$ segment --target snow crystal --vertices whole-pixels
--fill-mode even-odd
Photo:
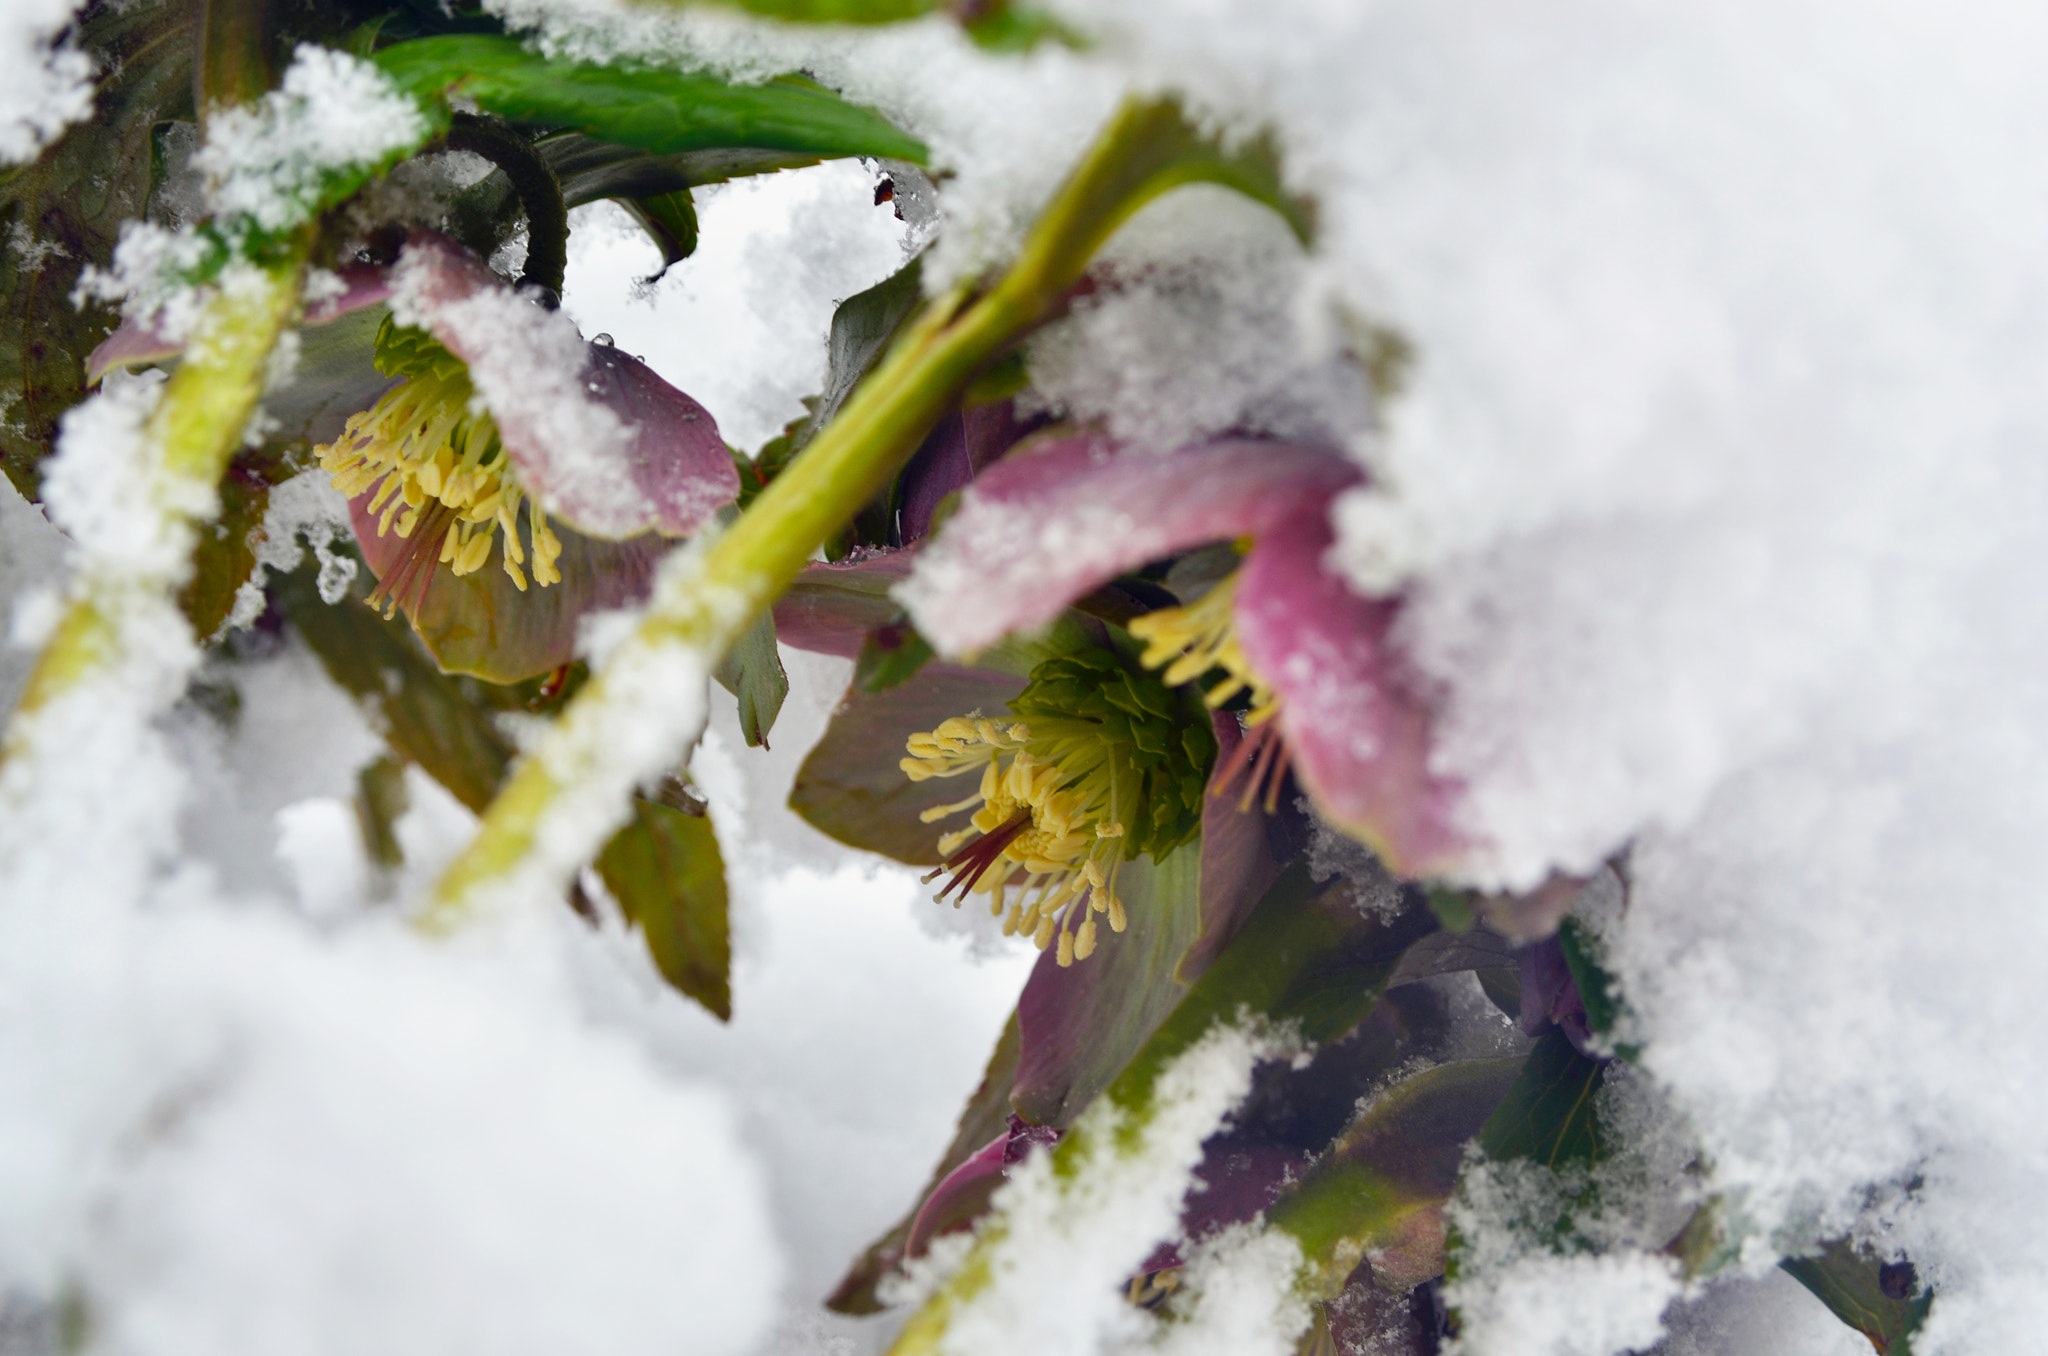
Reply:
[[[45,466],[43,488],[51,519],[81,548],[89,567],[177,581],[188,571],[193,529],[179,516],[211,511],[214,488],[167,472],[144,430],[162,395],[164,379],[161,372],[132,377],[109,372],[100,395],[66,413],[62,422],[58,452]]]
[[[255,106],[216,110],[206,121],[204,143],[194,155],[192,166],[206,177],[208,196],[215,213],[246,218],[266,232],[280,232],[306,219],[336,175],[368,169],[418,144],[429,130],[423,111],[373,64],[340,51],[302,44],[278,87]]]
[[[0,163],[29,162],[70,124],[92,114],[94,65],[90,57],[59,40],[79,7],[74,0],[17,0],[0,11]]]
[[[1447,1356],[1605,1356],[1651,1346],[1663,1333],[1661,1314],[1678,1292],[1674,1263],[1658,1255],[1623,1253],[1604,1256],[1535,1257],[1518,1260],[1505,1274],[1492,1277],[1484,1291],[1473,1291],[1461,1283],[1447,1287],[1446,1295],[1458,1309],[1462,1329],[1445,1348]]]
[[[8,483],[0,484],[0,624],[5,626],[7,641],[0,645],[0,719],[11,709],[28,677],[36,649],[57,621],[58,593],[52,586],[61,580],[68,546],[62,535]]]
[[[222,630],[246,629],[258,619],[266,606],[265,582],[271,572],[284,573],[296,569],[307,545],[313,549],[319,568],[316,586],[323,601],[332,604],[339,602],[357,573],[357,560],[334,549],[335,542],[348,543],[351,532],[346,500],[332,488],[330,476],[312,469],[274,487],[269,494],[250,576],[239,588]]]

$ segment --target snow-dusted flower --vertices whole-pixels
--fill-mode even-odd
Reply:
[[[1115,885],[1122,863],[1142,852],[1159,861],[1199,830],[1204,789],[1216,747],[1206,716],[1110,649],[1091,649],[1046,660],[1035,668],[1024,691],[1007,703],[1016,721],[983,718],[978,712],[953,717],[909,738],[901,769],[913,782],[972,775],[977,789],[957,802],[930,807],[920,816],[926,824],[972,810],[969,826],[943,835],[936,846],[943,863],[925,879],[948,875],[947,893],[986,893],[1007,934],[1030,936],[1041,950],[1054,946],[1061,967],[1089,957],[1097,946],[1099,913],[1120,934],[1129,920]]]
[[[1048,623],[1073,601],[1129,570],[1212,542],[1238,543],[1243,557],[1229,573],[1187,604],[1133,619],[1131,631],[1149,644],[1143,660],[1176,684],[1218,674],[1206,697],[1216,704],[1244,695],[1249,734],[1236,756],[1252,793],[1292,768],[1325,817],[1375,847],[1394,869],[1417,876],[1448,866],[1462,845],[1450,821],[1456,787],[1430,771],[1428,707],[1399,666],[1390,641],[1399,600],[1360,597],[1322,563],[1332,539],[1327,510],[1332,499],[1361,478],[1356,466],[1333,450],[1289,444],[1224,439],[1157,453],[1093,434],[1027,444],[978,477],[898,593],[922,633],[944,654],[973,654],[1006,635]]]
[[[739,480],[729,451],[705,408],[607,340],[585,341],[567,318],[514,289],[472,254],[443,237],[419,231],[408,240],[395,267],[354,266],[315,291],[304,322],[317,325],[380,303],[392,308],[376,339],[376,367],[389,386],[315,453],[349,504],[355,536],[378,582],[371,603],[403,610],[444,667],[507,683],[546,672],[572,659],[583,615],[640,601],[650,587],[655,564],[674,539],[694,532],[738,495]],[[92,356],[93,375],[115,364],[161,361],[181,348],[155,315],[125,322]]]

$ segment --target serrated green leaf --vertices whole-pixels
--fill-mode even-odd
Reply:
[[[765,610],[716,668],[713,677],[738,700],[740,724],[748,745],[767,748],[767,738],[790,688],[779,657],[773,612]]]
[[[1885,1266],[1879,1259],[1859,1251],[1842,1239],[1827,1243],[1817,1256],[1784,1260],[1779,1265],[1817,1297],[1845,1324],[1866,1336],[1880,1356],[1911,1356],[1911,1335],[1922,1325],[1933,1304],[1933,1293],[1914,1294],[1910,1268],[1894,1273],[1893,1293],[1887,1293]]]
[[[607,888],[631,922],[638,924],[656,966],[673,987],[697,1001],[722,1020],[731,1019],[728,901],[722,856],[709,818],[683,813],[664,804],[635,797],[632,818],[608,843],[594,863]]]
[[[924,160],[927,148],[872,111],[856,106],[809,82],[787,77],[758,86],[733,85],[710,77],[648,67],[621,68],[543,57],[511,38],[486,35],[446,35],[396,43],[373,58],[402,88],[429,103],[452,94],[515,123],[577,130],[602,140],[662,155],[727,147],[751,147],[835,157],[866,156]]]

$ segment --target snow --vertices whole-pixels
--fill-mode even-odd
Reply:
[[[78,7],[73,0],[20,0],[0,11],[0,163],[29,162],[69,124],[87,118],[93,109],[93,60],[61,39]]]
[[[302,222],[317,207],[331,176],[373,167],[418,145],[428,132],[426,117],[414,100],[400,91],[372,63],[332,49],[301,45],[278,86],[254,106],[224,109],[206,119],[204,141],[193,157],[193,168],[204,176],[211,208],[228,218],[245,218],[264,232],[277,233]]]
[[[953,1356],[1024,1356],[1028,1353],[1114,1350],[1159,1339],[1160,1321],[1125,1301],[1115,1280],[1138,1272],[1157,1245],[1177,1234],[1180,1206],[1206,1140],[1249,1089],[1254,1063],[1288,1053],[1286,1041],[1270,1033],[1219,1025],[1161,1072],[1147,1117],[1135,1119],[1105,1097],[1094,1102],[1071,1132],[1086,1143],[1070,1171],[1055,1174],[1051,1153],[1035,1153],[1015,1168],[994,1199],[992,1220],[978,1234],[994,1240],[986,1245],[985,1285],[955,1297],[941,1350]],[[1286,1241],[1275,1239],[1250,1249],[1261,1265],[1247,1266],[1232,1294],[1217,1280],[1198,1323],[1243,1337],[1250,1328],[1257,1343],[1246,1352],[1287,1352],[1307,1320],[1306,1307],[1275,1302],[1276,1282],[1291,1277]],[[961,1249],[933,1248],[933,1272]],[[1184,1334],[1170,1350],[1201,1350]]]
[[[823,390],[826,337],[836,304],[893,274],[905,262],[908,228],[886,207],[872,204],[877,173],[860,161],[833,161],[809,168],[744,179],[693,191],[700,227],[699,248],[650,287],[640,281],[660,270],[660,252],[621,208],[604,201],[573,210],[565,308],[586,334],[609,333],[622,350],[643,358],[669,381],[708,407],[728,443],[751,453],[806,411],[801,400]]]
[[[1942,1287],[1921,1354],[2028,1350],[2048,1319],[2037,957],[2043,953],[2043,477],[2043,16],[2009,3],[1645,7],[1615,0],[1224,4],[1211,0],[1074,0],[1059,7],[1098,47],[1009,59],[976,52],[942,21],[859,33],[756,24],[730,13],[499,0],[558,52],[641,51],[751,77],[801,66],[931,141],[945,219],[928,278],[942,284],[1004,257],[1128,80],[1181,87],[1231,127],[1271,121],[1322,228],[1304,252],[1264,213],[1196,189],[1161,200],[1111,244],[1115,283],[1033,343],[1030,367],[1050,405],[1160,443],[1236,428],[1342,441],[1373,478],[1337,508],[1339,566],[1364,588],[1407,591],[1403,645],[1440,696],[1440,770],[1463,779],[1473,882],[1524,887],[1631,846],[1628,908],[1602,926],[1670,1146],[1690,1145],[1745,1232],[1738,1271],[1688,1299],[1653,1250],[1667,1197],[1629,1196],[1597,1254],[1515,1254],[1497,1216],[1472,1217],[1495,1262],[1463,1282],[1464,1351],[1487,1356],[1611,1351],[1847,1353],[1857,1342],[1769,1267],[1778,1252],[1854,1227]],[[368,736],[291,649],[241,674],[248,734],[158,719],[199,661],[175,614],[144,600],[116,619],[142,663],[51,709],[1,773],[0,999],[49,1021],[0,1023],[0,1288],[48,1302],[82,1284],[113,1350],[295,1349],[291,1313],[320,1315],[335,1349],[504,1347],[817,1351],[875,1342],[881,1328],[805,1316],[837,1264],[908,1202],[1015,989],[1016,958],[968,968],[902,874],[845,868],[763,794],[736,800],[729,769],[801,755],[800,722],[765,756],[719,734],[698,759],[736,867],[739,1017],[723,1032],[659,989],[614,923],[588,937],[539,907],[501,911],[474,934],[429,946],[359,899],[343,798]],[[701,193],[705,243],[636,309],[622,281],[654,268],[605,208],[579,213],[567,309],[705,401],[736,444],[757,447],[816,389],[830,306],[900,263],[905,231],[868,201],[872,170],[846,163]],[[1100,1281],[1139,1254],[1174,1185],[1166,1168],[1103,1188],[1124,1205],[1061,1215],[1050,1179],[1018,1188],[1015,1216],[1092,1264],[1027,1249],[989,1301],[986,1352],[1157,1342]],[[582,790],[526,890],[538,906],[602,837],[631,783],[675,762],[705,716],[702,655],[626,650],[615,674],[640,694],[617,727],[558,729],[539,753]],[[180,552],[132,458],[150,389],[120,386],[72,418],[47,507],[87,559],[170,578]],[[361,158],[399,125],[297,118],[283,102],[213,143],[217,201],[286,219],[313,164]],[[81,58],[47,52],[62,6],[10,9],[0,156],[20,157],[83,109]],[[1215,1330],[1248,1351],[1280,1332],[1271,1258],[1247,1252],[1215,1274]],[[50,532],[9,506],[0,582],[18,605],[60,566]],[[408,830],[408,901],[469,826],[422,791]],[[1383,328],[1414,350],[1399,391],[1374,403],[1343,356]],[[269,777],[242,755],[318,725],[303,775]],[[739,1240],[711,1250],[656,1199],[700,1201]],[[790,710],[819,714],[845,672],[801,667]],[[362,74],[340,58],[302,63],[298,98]],[[528,1326],[488,1329],[508,1294]]]

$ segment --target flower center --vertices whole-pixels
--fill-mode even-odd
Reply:
[[[336,489],[351,499],[369,492],[379,537],[393,535],[409,544],[371,596],[372,605],[383,601],[387,617],[398,600],[418,604],[437,566],[446,565],[457,577],[474,573],[490,561],[493,542],[502,537],[502,566],[518,590],[526,591],[528,550],[520,535],[520,508],[525,502],[532,578],[543,587],[560,581],[556,563],[562,548],[538,503],[525,497],[490,415],[482,409],[463,363],[423,331],[396,327],[387,319],[378,336],[376,362],[380,372],[405,379],[367,410],[351,416],[336,441],[315,450]]]
[[[1057,943],[1057,962],[1065,967],[1095,951],[1100,913],[1115,933],[1125,931],[1129,917],[1115,886],[1122,862],[1143,852],[1160,861],[1199,827],[1201,788],[1215,748],[1205,721],[1157,682],[1104,650],[1043,662],[1010,709],[1028,720],[1004,722],[971,713],[909,738],[901,768],[913,782],[978,774],[978,790],[961,800],[922,812],[927,824],[972,810],[969,824],[938,839],[942,864],[925,878],[951,877],[937,898],[985,894],[1008,935],[1028,934],[1042,950]]]
[[[1215,780],[1211,793],[1220,796],[1242,782],[1241,812],[1259,800],[1269,815],[1276,810],[1291,758],[1278,726],[1269,723],[1280,707],[1280,696],[1252,670],[1235,633],[1234,608],[1237,575],[1233,571],[1191,604],[1157,611],[1132,619],[1127,628],[1147,645],[1139,660],[1148,669],[1164,667],[1163,680],[1176,688],[1215,671],[1221,679],[1203,691],[1204,700],[1213,710],[1244,693],[1247,704],[1242,716],[1246,736]]]
[[[1278,711],[1279,696],[1253,671],[1236,636],[1233,614],[1237,576],[1233,571],[1191,604],[1159,610],[1133,619],[1127,625],[1132,635],[1147,643],[1139,661],[1148,669],[1165,668],[1162,678],[1169,686],[1180,686],[1213,671],[1221,672],[1221,681],[1204,691],[1204,699],[1211,708],[1219,708],[1241,693],[1247,694],[1249,706],[1244,719],[1247,726],[1261,726]]]

